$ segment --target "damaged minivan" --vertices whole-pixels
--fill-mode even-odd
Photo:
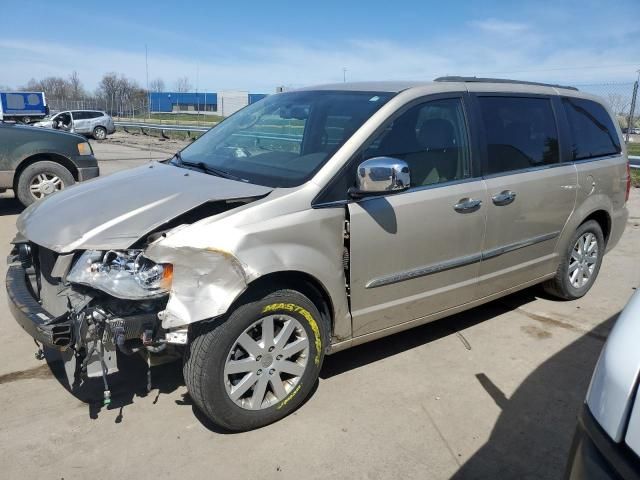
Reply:
[[[441,318],[538,283],[561,299],[578,299],[592,287],[605,253],[616,245],[626,225],[630,177],[620,129],[603,101],[572,88],[503,80],[449,77],[423,83],[384,82],[343,84],[309,88],[270,96],[232,115],[167,161],[152,163],[64,190],[26,209],[19,218],[7,278],[8,302],[17,321],[40,345],[63,351],[77,384],[91,377],[103,378],[108,403],[110,375],[118,370],[118,357],[139,353],[149,357],[180,354],[183,358],[185,383],[194,402],[214,423],[233,432],[257,428],[283,418],[301,405],[316,384],[325,355]]]

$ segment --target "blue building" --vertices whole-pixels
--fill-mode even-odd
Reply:
[[[211,92],[195,93],[173,92],[149,92],[149,103],[151,112],[167,112],[190,111],[213,112],[217,112],[217,94]]]
[[[176,92],[149,92],[149,104],[151,112],[214,112],[226,115],[230,114],[242,107],[255,102],[267,96],[266,94],[255,94],[242,91],[224,91],[219,93],[213,92],[192,93]]]

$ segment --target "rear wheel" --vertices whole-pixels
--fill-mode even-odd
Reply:
[[[25,124],[29,124],[31,122],[31,118],[29,117],[24,117],[23,116],[22,121]]]
[[[193,339],[185,358],[184,374],[187,387],[194,402],[216,425],[231,431],[246,431],[272,423],[286,416],[298,407],[310,393],[318,377],[323,359],[327,332],[316,306],[305,296],[293,290],[279,290],[261,298],[242,304],[223,322]]]
[[[548,281],[543,285],[546,292],[562,299],[571,300],[579,298],[585,295],[594,283],[599,271],[604,253],[605,247],[604,235],[600,226],[595,220],[589,220],[578,227],[571,240],[554,278]]]
[[[22,204],[27,206],[36,201],[42,199],[75,183],[74,177],[70,171],[61,165],[57,163],[49,161],[40,161],[30,165],[23,170],[19,176],[16,191],[16,195]]]
[[[93,135],[94,139],[99,140],[103,140],[107,137],[107,132],[105,128],[100,126],[96,127],[95,127],[93,131]]]

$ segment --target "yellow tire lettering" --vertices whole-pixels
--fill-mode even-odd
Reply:
[[[315,338],[316,355],[315,356],[314,361],[316,365],[320,365],[320,359],[322,348],[322,340],[318,324],[309,311],[302,307],[292,303],[273,303],[264,307],[262,313],[284,310],[301,314],[308,322],[314,334]],[[296,393],[299,387],[297,387],[292,395],[283,401],[283,403]]]
[[[277,406],[277,410],[281,409],[282,408],[288,404],[291,400],[298,392],[301,388],[302,384],[301,383],[297,385],[297,386],[289,395],[285,400],[284,400]]]

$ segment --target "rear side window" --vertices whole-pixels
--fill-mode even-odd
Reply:
[[[72,113],[74,120],[78,120],[87,119],[87,112],[77,111],[72,112]]]
[[[573,160],[582,160],[601,156],[617,154],[621,152],[621,148],[618,136],[610,116],[602,105],[590,100],[570,98],[563,98],[563,103],[567,117],[572,137],[571,151]]]
[[[102,112],[89,112],[89,118],[98,118],[103,116]]]
[[[483,120],[488,157],[488,163],[484,174],[494,174],[559,163],[559,153],[557,129],[550,99],[546,98],[533,98],[496,96],[496,97],[478,97]]]

